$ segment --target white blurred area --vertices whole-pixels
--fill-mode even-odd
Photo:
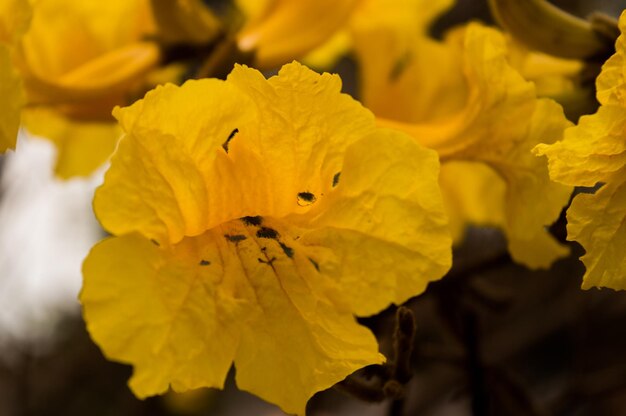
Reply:
[[[81,178],[64,181],[54,177],[53,170],[56,150],[53,144],[47,140],[30,136],[21,130],[16,152],[9,152],[4,156],[0,178],[0,356],[10,358],[12,350],[27,347],[31,351],[45,350],[53,339],[61,319],[68,314],[79,315],[80,308],[77,298],[81,285],[81,264],[92,245],[103,236],[92,212],[91,203],[94,190],[102,182],[103,168],[89,178]]]

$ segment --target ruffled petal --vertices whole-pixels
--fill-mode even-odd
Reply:
[[[390,301],[399,304],[424,291],[429,282],[443,276],[451,265],[449,232],[437,181],[439,165],[436,153],[415,145],[408,136],[389,130],[378,132],[356,143],[347,149],[345,159],[335,190],[328,197],[328,203],[332,208],[320,213],[308,225],[314,229],[303,234],[301,238],[302,244],[320,247],[311,255],[322,272],[331,275],[339,285],[340,291],[347,296],[355,313],[364,316],[373,314],[388,306]]]
[[[563,140],[552,144],[539,144],[534,151],[539,155],[546,155],[548,159],[550,176],[555,181],[574,186],[594,186],[599,182],[605,181],[626,164],[626,142],[624,138],[624,132],[626,128],[626,112],[624,108],[616,106],[601,106],[595,115],[584,116],[580,118],[578,125],[565,131]]]
[[[568,225],[568,238],[578,242],[586,249],[586,254],[581,258],[586,268],[582,286],[585,290],[592,287],[606,287],[619,290],[626,290],[626,259],[623,254],[626,247],[626,185],[624,180],[626,172],[620,171],[614,179],[593,194],[581,194],[575,197],[567,213]]]
[[[109,358],[133,364],[135,370],[129,385],[139,397],[163,393],[169,386],[178,391],[201,387],[220,387],[234,358],[237,371],[237,382],[240,387],[280,406],[289,413],[304,414],[305,403],[315,392],[328,388],[359,368],[384,361],[372,332],[357,324],[350,308],[330,278],[320,273],[307,254],[307,248],[292,237],[294,230],[280,220],[265,219],[257,226],[250,220],[237,220],[218,226],[198,237],[187,237],[174,246],[163,247],[135,234],[105,240],[93,249],[84,266],[85,283],[81,298],[90,334]],[[271,236],[265,233],[271,227],[277,234]]]
[[[604,64],[601,72],[596,81],[596,94],[599,102],[603,105],[617,105],[626,108],[626,36],[623,35],[626,33],[626,15],[623,13],[618,22],[622,35],[618,37],[615,47],[616,53],[607,60]]]
[[[108,358],[133,364],[135,370],[129,384],[137,396],[142,397],[166,392],[171,383],[172,389],[181,391],[201,387],[221,387],[232,362],[239,340],[238,328],[241,315],[241,301],[216,285],[222,277],[214,268],[203,267],[202,260],[216,258],[217,248],[211,241],[188,240],[173,248],[164,249],[137,235],[109,238],[95,246],[83,265],[84,284],[80,297],[88,330]]]
[[[563,140],[556,143],[537,145],[535,153],[548,156],[550,174],[553,180],[570,185],[591,187],[602,186],[593,194],[585,193],[577,194],[567,212],[568,226],[568,239],[579,242],[587,252],[581,259],[587,268],[583,280],[583,289],[595,286],[626,290],[626,263],[623,253],[626,243],[625,221],[626,217],[626,194],[625,190],[626,176],[626,103],[625,98],[626,85],[624,81],[626,42],[624,34],[626,27],[626,13],[622,13],[619,25],[622,32],[616,43],[616,53],[605,64],[597,81],[598,98],[602,105],[595,114],[581,117],[578,125],[568,129]]]

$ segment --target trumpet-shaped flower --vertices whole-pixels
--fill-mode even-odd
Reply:
[[[395,35],[388,31],[374,30],[357,33],[357,50],[362,70],[362,94],[364,102],[378,117],[380,124],[407,132],[422,144],[437,151],[442,161],[444,196],[454,225],[475,222],[502,226],[508,238],[510,252],[514,259],[533,268],[546,267],[568,251],[550,236],[545,227],[554,221],[568,200],[571,188],[551,182],[546,167],[532,155],[531,150],[537,143],[558,141],[568,124],[559,105],[548,99],[538,99],[533,84],[525,80],[510,64],[504,37],[495,30],[474,24],[449,34],[444,43],[422,36],[408,50],[394,41]],[[490,194],[487,198],[481,193],[471,193],[465,182],[473,183],[472,189],[487,189]],[[445,172],[452,161],[461,163],[449,168],[454,172]]]
[[[277,76],[266,80],[258,71],[237,65],[226,81],[209,79],[159,87],[131,106],[114,111],[125,132],[100,189],[95,193],[94,206],[99,221],[114,236],[96,245],[84,263],[84,286],[81,297],[89,332],[108,358],[134,364],[130,386],[139,397],[162,393],[170,386],[177,391],[204,386],[220,388],[234,360],[238,386],[282,407],[286,412],[303,414],[306,401],[316,392],[328,388],[362,366],[383,362],[373,335],[355,321],[354,315],[367,316],[422,292],[429,281],[440,278],[450,266],[450,238],[437,182],[438,162],[436,153],[424,148],[403,133],[376,127],[374,116],[350,97],[340,93],[341,81],[336,75],[319,75],[294,62],[283,67]]]
[[[583,288],[589,288],[593,286],[626,289],[626,259],[623,254],[626,243],[626,233],[624,227],[626,216],[626,38],[626,12],[618,20],[622,34],[617,40],[615,53],[604,65],[596,83],[598,100],[602,104],[595,114],[581,117],[579,124],[567,130],[562,141],[556,143],[537,146],[537,153],[548,157],[550,174],[554,180],[568,185],[592,187],[602,183],[601,188],[593,194],[580,194],[575,197],[567,213],[568,225],[568,239],[577,241],[587,250],[582,260],[587,269],[583,279]]]

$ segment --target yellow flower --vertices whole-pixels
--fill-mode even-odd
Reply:
[[[114,111],[125,132],[101,187],[96,193],[93,206],[103,227],[115,236],[95,246],[83,265],[84,283],[81,299],[89,332],[108,358],[134,364],[130,386],[139,397],[162,393],[171,385],[176,392],[203,386],[222,387],[228,369],[234,360],[238,386],[280,406],[289,413],[303,414],[306,401],[317,391],[330,387],[360,367],[383,362],[372,333],[355,322],[354,315],[367,316],[421,293],[430,281],[440,278],[450,266],[450,240],[437,181],[438,157],[403,133],[376,127],[373,115],[350,97],[340,93],[341,81],[336,75],[319,75],[294,62],[283,67],[277,76],[266,80],[258,71],[237,65],[226,81],[209,79],[159,87],[131,106]]]
[[[416,37],[425,35],[434,19],[453,6],[455,0],[362,0],[354,10],[346,24],[327,42],[309,54],[304,58],[305,62],[317,67],[326,68],[330,67],[336,62],[338,58],[350,51],[353,46],[353,35],[364,32],[385,31],[394,36],[394,48],[409,49]]]
[[[583,279],[583,288],[589,288],[593,286],[626,289],[626,258],[623,253],[626,248],[626,231],[624,226],[626,218],[626,39],[626,12],[618,20],[622,34],[617,40],[615,53],[604,65],[596,83],[598,100],[602,104],[595,114],[581,117],[578,125],[567,130],[562,141],[549,145],[544,144],[536,147],[537,153],[548,156],[550,174],[554,180],[568,185],[592,187],[602,183],[601,188],[593,194],[580,194],[575,197],[567,213],[568,225],[568,239],[577,241],[587,250],[582,259],[587,269]]]
[[[159,58],[158,47],[142,38],[154,31],[148,0],[98,2],[92,1],[41,0],[33,3],[32,20],[28,26],[28,13],[21,11],[21,23],[10,19],[5,22],[0,21],[0,33],[12,34],[16,49],[9,60],[0,49],[0,61],[7,65],[0,65],[0,73],[9,73],[17,80],[19,75],[27,92],[3,101],[6,107],[11,107],[12,129],[2,128],[2,138],[10,147],[14,146],[19,115],[25,105],[22,115],[24,124],[31,132],[45,136],[57,144],[59,152],[56,169],[58,175],[65,178],[77,175],[85,176],[91,173],[109,157],[119,137],[119,128],[114,124],[110,113],[115,105],[127,102],[145,73],[154,66]],[[3,0],[12,7],[27,7],[28,1]],[[11,84],[5,83],[1,88],[18,85],[17,81]]]
[[[566,254],[567,250],[553,239],[544,228],[556,220],[572,189],[550,181],[546,167],[532,155],[531,150],[537,143],[558,141],[568,124],[559,105],[549,99],[538,99],[533,84],[527,81],[510,65],[504,37],[496,31],[476,24],[471,25],[451,33],[444,42],[438,42],[423,36],[417,39],[408,51],[394,41],[395,35],[385,30],[364,31],[356,35],[356,48],[362,72],[362,95],[365,105],[378,116],[380,124],[407,132],[422,144],[437,151],[442,161],[444,196],[454,194],[457,201],[446,199],[452,223],[461,225],[468,221],[501,226],[508,237],[510,253],[515,260],[532,268],[547,267],[557,258]],[[469,192],[466,181],[475,189],[490,189],[490,196]],[[452,168],[455,172],[445,173],[450,161],[465,162]],[[452,174],[457,180],[448,180]],[[455,233],[458,237],[461,233],[458,228]]]
[[[108,119],[115,104],[124,103],[123,99],[133,83],[158,61],[158,48],[153,44],[142,39],[153,30],[148,0],[119,0],[106,2],[90,1],[41,0],[35,4],[31,26],[21,41],[19,58],[17,63],[23,75],[31,105],[53,105],[60,111],[71,116],[93,119]]]
[[[301,57],[330,38],[347,20],[352,12],[362,0],[268,0],[260,2],[239,0],[238,4],[248,16],[248,20],[237,36],[238,47],[243,51],[254,51],[255,55],[254,62],[256,66],[263,68],[272,68],[277,67],[288,61]]]
[[[20,119],[21,110],[24,104],[25,100],[21,79],[14,68],[12,62],[12,56],[15,44],[19,41],[28,26],[31,16],[30,2],[23,0],[0,0],[0,95],[2,99],[0,103],[0,152],[15,148]]]

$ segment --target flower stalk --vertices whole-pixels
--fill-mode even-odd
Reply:
[[[609,36],[606,30],[597,30],[598,25],[570,14],[544,0],[489,0],[489,5],[493,15],[501,26],[511,33],[514,37],[533,49],[558,57],[570,59],[590,59],[605,58],[612,53],[613,45],[616,38]]]

